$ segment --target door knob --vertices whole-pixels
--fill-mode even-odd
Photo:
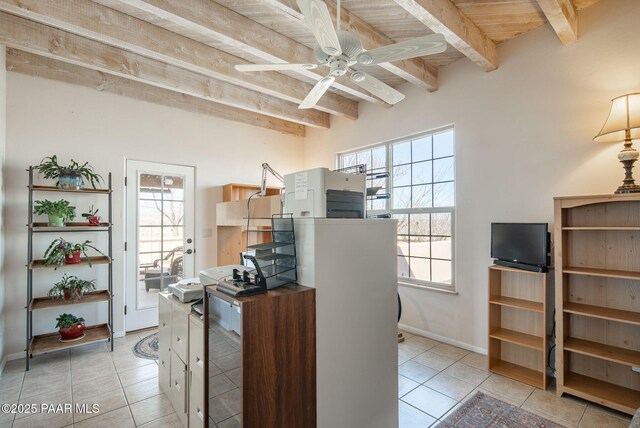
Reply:
[[[192,254],[193,252],[193,250],[191,249],[189,249],[187,250],[186,251],[187,254]]]
[[[190,238],[188,238],[186,242],[189,244],[193,242],[194,241]]]

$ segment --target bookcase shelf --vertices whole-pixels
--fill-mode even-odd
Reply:
[[[610,308],[592,305],[583,304],[571,302],[567,302],[564,306],[564,312],[579,315],[613,321],[638,325],[640,325],[640,312],[629,311]]]
[[[565,349],[569,351],[593,357],[626,365],[640,367],[640,351],[636,351],[624,348],[617,347],[591,341],[570,337],[564,340]]]
[[[490,298],[490,304],[497,305],[506,306],[534,312],[544,312],[544,306],[542,302],[528,300],[515,298],[504,296],[495,296]]]
[[[543,372],[535,370],[509,362],[503,361],[498,361],[496,364],[492,365],[491,370],[493,372],[529,385],[542,389],[546,388],[543,383],[543,379],[545,376]]]
[[[599,380],[591,377],[570,372],[565,375],[564,384],[558,387],[558,394],[560,395],[565,392],[610,408],[633,415],[640,406],[640,395],[636,390],[620,386],[616,384]]]
[[[503,266],[490,266],[489,271],[489,346],[488,370],[538,388],[546,389],[549,380],[546,373],[547,359],[547,338],[546,313],[547,273],[534,272]]]
[[[542,351],[544,344],[544,338],[537,336],[523,333],[516,331],[502,328],[490,333],[489,337],[533,349]]]
[[[637,256],[640,231],[640,194],[589,196],[555,198],[554,254],[556,270],[555,280],[557,321],[556,342],[557,395],[567,393],[632,415],[640,405],[640,375],[631,369],[640,365],[640,353],[637,340],[640,334],[640,308],[637,303],[640,293],[640,260]]]
[[[640,272],[607,269],[603,269],[589,268],[568,266],[563,268],[564,273],[579,275],[590,276],[595,276],[611,278],[628,279],[636,280],[640,280]]]

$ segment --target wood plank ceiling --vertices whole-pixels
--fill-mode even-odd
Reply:
[[[391,107],[345,77],[339,78],[314,109],[303,110],[296,108],[316,82],[326,74],[326,69],[280,72],[239,73],[233,67],[238,64],[291,62],[304,63],[313,61],[314,36],[305,24],[294,0],[0,0],[0,44],[7,45],[7,70],[57,80],[261,127],[303,137],[307,126],[329,129],[331,114],[357,120],[359,101],[372,102],[384,107]],[[356,66],[393,87],[409,81],[429,92],[437,90],[438,69],[460,59],[477,63],[479,73],[495,70],[500,64],[496,45],[549,22],[563,44],[577,40],[579,12],[599,0],[342,0],[341,28],[357,35],[367,50],[435,32],[445,35],[448,49],[441,54],[367,67]],[[335,0],[325,0],[333,17],[337,13]]]

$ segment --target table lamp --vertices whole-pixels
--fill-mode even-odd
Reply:
[[[635,193],[640,192],[640,185],[636,185],[632,173],[633,165],[639,157],[639,153],[632,147],[632,140],[640,139],[640,93],[633,93],[614,98],[611,103],[611,107],[609,115],[603,127],[597,136],[593,140],[597,142],[620,142],[624,141],[624,149],[618,154],[618,158],[623,165],[625,172],[625,177],[622,184],[615,192],[616,194]]]

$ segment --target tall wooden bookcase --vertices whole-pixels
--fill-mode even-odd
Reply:
[[[640,373],[633,371],[632,367],[640,367],[640,194],[567,197],[555,198],[555,242],[557,343],[556,347],[557,395],[568,393],[632,415],[640,406]]]
[[[223,202],[216,204],[217,259],[218,265],[234,265],[240,263],[240,252],[248,250],[246,246],[271,241],[271,215],[281,213],[280,188],[266,187],[266,197],[256,197],[261,187],[257,185],[246,185],[233,183],[223,186]],[[247,217],[251,217],[251,221],[247,224]]]
[[[546,370],[547,362],[547,325],[546,321],[547,305],[547,273],[534,272],[515,268],[494,265],[489,267],[489,317],[488,370],[500,374],[541,389],[547,389],[548,379]]]

